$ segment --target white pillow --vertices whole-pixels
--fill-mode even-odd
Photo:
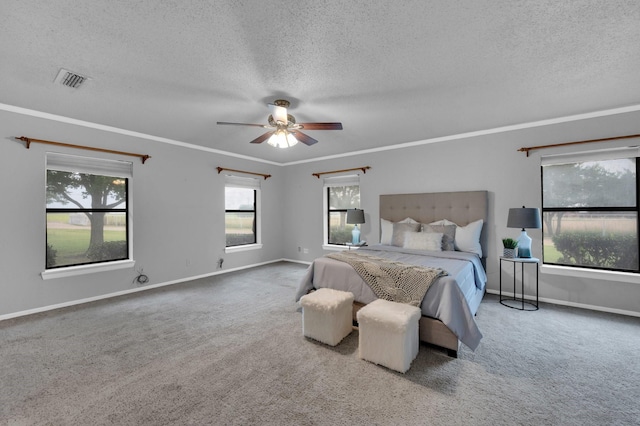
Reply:
[[[420,223],[411,218],[408,217],[398,222],[399,223],[406,223],[415,224]]]
[[[430,225],[456,225],[457,227],[457,224],[451,221],[446,219],[442,219],[434,222],[431,222]]]
[[[380,244],[391,245],[393,233],[393,222],[384,219],[380,219],[381,223],[381,229]]]
[[[455,248],[459,251],[475,253],[482,258],[482,249],[480,243],[480,236],[483,224],[483,220],[481,219],[464,226],[457,226],[455,237]]]
[[[405,238],[403,247],[409,249],[436,251],[441,251],[443,233],[415,232],[405,232]]]

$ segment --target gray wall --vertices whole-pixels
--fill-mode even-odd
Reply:
[[[516,150],[520,147],[640,133],[640,112],[623,114],[399,149],[281,167],[7,112],[0,110],[0,159],[2,206],[0,210],[0,316],[137,288],[132,282],[137,271],[128,269],[43,281],[40,276],[44,263],[44,197],[45,153],[52,150],[74,154],[110,158],[122,157],[35,144],[28,150],[12,137],[23,136],[150,154],[152,158],[144,165],[134,158],[133,198],[133,234],[135,269],[143,268],[150,278],[150,284],[159,284],[217,272],[216,260],[224,256],[224,270],[281,259],[309,261],[326,253],[322,248],[322,181],[310,173],[371,165],[371,170],[361,176],[362,207],[365,211],[367,223],[362,226],[362,238],[375,243],[379,237],[378,198],[379,194],[468,190],[488,190],[490,194],[488,271],[490,291],[498,288],[498,257],[502,251],[500,239],[507,236],[517,237],[518,230],[505,228],[508,208],[522,206],[540,206],[540,152],[533,152],[530,157]],[[214,168],[218,166],[273,174],[272,178],[262,182],[263,226],[263,250],[224,254],[224,181]],[[565,303],[640,313],[640,279],[630,283],[540,274],[540,297]],[[541,256],[541,230],[528,230],[534,241],[534,256]],[[580,150],[629,145],[624,141],[571,148]],[[565,148],[545,150],[545,154],[569,151]],[[298,247],[307,248],[309,253],[299,252]]]
[[[541,145],[640,133],[640,112],[624,114],[519,130],[394,150],[287,166],[285,179],[287,231],[285,236],[284,257],[309,261],[326,253],[322,248],[322,227],[308,224],[322,223],[322,180],[310,175],[314,172],[368,166],[373,168],[361,176],[361,206],[364,210],[367,223],[363,225],[361,238],[373,243],[379,240],[378,198],[380,194],[479,190],[488,190],[490,199],[488,231],[489,245],[487,256],[488,290],[497,291],[499,287],[499,257],[502,252],[501,238],[519,236],[519,230],[506,228],[508,208],[523,206],[541,207],[540,155],[634,144],[639,144],[640,140],[610,142],[534,151],[529,156],[517,151],[520,147]],[[540,298],[573,305],[640,313],[640,276],[633,283],[559,276],[543,273],[540,277]],[[542,254],[541,230],[527,230],[533,240],[533,255],[540,258]],[[534,287],[534,269],[527,268],[525,279],[527,286],[524,292],[531,293]],[[512,285],[510,269],[504,268],[503,283]],[[310,248],[308,254],[297,252],[299,246]],[[299,221],[298,217],[306,217],[305,222]]]
[[[24,311],[133,289],[140,286],[132,283],[137,270],[143,268],[150,279],[148,286],[217,272],[217,258],[224,257],[223,270],[282,259],[282,220],[280,214],[283,201],[283,167],[275,166],[57,122],[0,111],[0,159],[2,206],[0,210],[0,315]],[[44,218],[45,190],[45,152],[52,151],[102,158],[124,158],[120,156],[33,143],[28,150],[23,143],[12,138],[23,135],[29,137],[152,155],[145,165],[131,156],[134,165],[132,186],[133,248],[135,268],[96,273],[66,278],[43,280],[40,276],[45,264],[45,222]],[[272,178],[262,181],[262,233],[263,249],[225,254],[224,205],[224,176],[217,173],[216,166],[273,174]]]

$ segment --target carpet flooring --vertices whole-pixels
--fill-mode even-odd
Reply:
[[[301,336],[301,313],[292,297],[306,266],[282,262],[111,299],[0,322],[0,424],[5,425],[522,425],[640,425],[640,319],[545,304],[537,312],[521,312],[501,306],[494,295],[485,296],[476,319],[485,337],[475,353],[463,346],[456,360],[440,350],[424,345],[406,375],[357,359],[358,332],[354,331],[338,347],[329,347]]]

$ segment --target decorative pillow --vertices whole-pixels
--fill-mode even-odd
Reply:
[[[481,219],[464,226],[458,226],[455,235],[455,248],[459,251],[475,253],[482,258],[482,249],[480,243],[480,236],[483,225],[483,220]]]
[[[456,225],[436,225],[426,224],[422,226],[422,231],[426,233],[443,233],[442,244],[442,251],[455,251]]]
[[[393,229],[394,222],[381,218],[381,231],[380,244],[392,245]],[[410,218],[406,218],[396,223],[403,223],[418,224],[418,222]]]
[[[405,235],[403,235],[407,232],[415,232],[419,231],[420,227],[420,223],[402,223],[398,222],[398,223],[393,224],[393,231],[391,244],[395,246],[402,247],[404,243]]]
[[[443,233],[413,232],[405,232],[404,248],[421,250],[438,251],[442,251],[442,243]]]
[[[391,245],[392,241],[393,231],[393,222],[384,219],[380,219],[381,223],[381,229],[380,244]]]

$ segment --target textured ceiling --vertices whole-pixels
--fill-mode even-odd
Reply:
[[[486,0],[435,1],[203,0],[76,0],[1,0],[0,5],[0,103],[7,104],[265,160],[286,163],[529,122],[640,104],[640,4],[639,0],[543,1]],[[247,143],[265,131],[256,127],[216,126],[216,121],[266,123],[269,103],[281,97],[293,102],[289,111],[299,122],[342,121],[343,131],[308,131],[319,143],[310,147],[300,144],[287,150]],[[60,67],[89,76],[92,80],[76,91],[53,83]]]

